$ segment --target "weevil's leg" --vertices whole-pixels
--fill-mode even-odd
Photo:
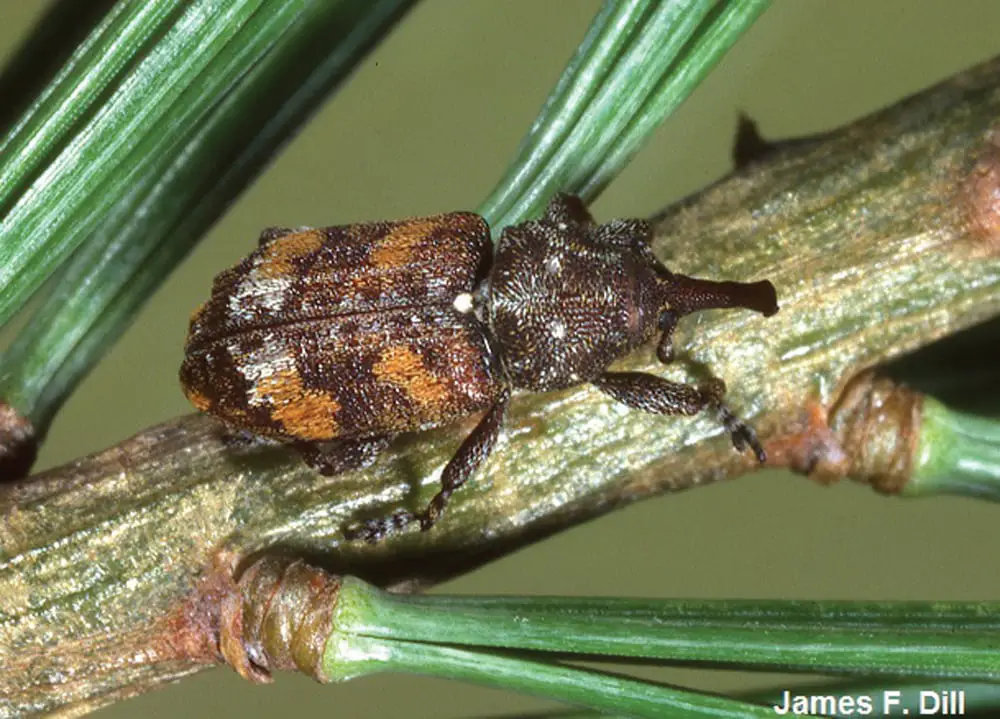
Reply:
[[[417,513],[402,510],[386,518],[367,521],[344,532],[349,539],[361,538],[373,543],[415,522],[420,522],[421,531],[429,530],[442,515],[453,493],[466,483],[487,458],[495,445],[509,401],[510,392],[505,388],[496,401],[461,445],[455,455],[444,468],[441,478],[441,489],[432,499],[424,511]]]
[[[422,531],[428,530],[442,515],[452,494],[470,478],[489,456],[496,443],[510,399],[510,389],[504,388],[493,406],[489,409],[469,436],[465,439],[455,455],[442,472],[441,489],[428,506],[417,518],[420,522]]]
[[[592,382],[596,387],[616,400],[632,408],[655,414],[674,415],[695,415],[708,406],[718,402],[724,391],[724,384],[720,390],[715,379],[706,389],[680,383],[672,382],[654,375],[637,372],[606,372]]]
[[[583,201],[577,196],[565,193],[558,193],[551,198],[542,218],[545,222],[592,225],[594,221]]]
[[[269,227],[262,230],[258,239],[258,246],[262,247],[277,239],[289,234],[297,232],[297,230],[293,228],[281,227]]]
[[[333,440],[321,442],[297,442],[293,445],[310,468],[323,475],[328,476],[364,468],[372,464],[380,453],[388,446],[390,436],[379,436],[370,438]]]
[[[767,280],[749,283],[727,281],[719,282],[688,277],[674,273],[665,289],[670,308],[680,316],[705,309],[744,308],[759,312],[765,316],[773,316],[778,310],[775,287]]]
[[[669,381],[653,375],[634,372],[607,372],[592,383],[599,389],[629,407],[656,414],[673,415],[694,415],[707,408],[713,409],[728,432],[736,449],[741,451],[750,446],[759,462],[766,462],[766,455],[753,429],[737,418],[722,402],[726,385],[720,380],[713,380],[703,388]]]

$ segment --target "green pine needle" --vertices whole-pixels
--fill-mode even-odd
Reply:
[[[563,665],[433,644],[380,639],[366,636],[336,637],[328,646],[323,662],[331,679],[342,680],[384,671],[403,672],[459,680],[491,687],[506,689],[602,711],[640,718],[659,719],[664,716],[692,718],[707,717],[742,719],[774,716],[773,709],[715,695],[683,690],[606,673]]]
[[[971,415],[952,410],[929,396],[923,399],[919,444],[915,454],[913,471],[909,481],[903,486],[902,495],[911,497],[950,494],[1000,501],[1000,421]]]
[[[76,132],[64,115],[72,114],[72,103],[49,110],[54,118],[61,118],[64,135],[50,140],[67,144],[62,156],[81,143],[97,159],[92,171],[114,172],[103,185],[96,175],[75,184],[72,173],[84,171],[78,166],[49,165],[36,182],[38,193],[24,192],[17,212],[7,217],[8,237],[23,236],[36,240],[1,245],[12,257],[12,272],[20,273],[0,296],[13,311],[78,242],[86,242],[61,271],[49,295],[0,362],[0,395],[30,419],[41,436],[68,394],[125,329],[144,302],[244,188],[414,0],[342,1],[299,0],[264,5],[245,15],[233,15],[236,5],[219,17],[206,2],[191,2],[186,13],[176,17],[165,11],[158,15],[175,20],[159,44],[137,51],[137,65],[86,127]],[[180,52],[177,34],[211,38],[191,51],[204,56],[200,62],[183,65],[153,61]],[[47,94],[70,98],[87,88],[57,79]],[[18,234],[18,223],[36,217],[44,229],[34,234]],[[128,115],[136,103],[148,102],[145,125]],[[117,143],[115,128],[128,121],[132,138],[128,144]],[[151,88],[176,84],[178,93],[152,95]],[[65,197],[55,196],[62,183],[77,187]],[[105,30],[106,21],[94,31],[98,38],[115,29]],[[136,48],[124,42],[121,54]],[[21,165],[4,163],[11,172]]]
[[[1000,637],[1000,603],[742,601],[718,600],[662,600],[428,596],[389,595],[348,577],[341,588],[342,616],[350,632],[386,639],[494,647],[609,657],[723,664],[741,663],[797,672],[963,678],[967,680],[1000,680],[995,648]]]
[[[738,38],[769,5],[769,0],[746,0],[717,3],[712,0],[636,0],[627,3],[608,0],[561,78],[504,177],[479,209],[495,230],[540,213],[548,199],[557,191],[576,193],[589,202],[620,173],[652,133],[685,100]]]

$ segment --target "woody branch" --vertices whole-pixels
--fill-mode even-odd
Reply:
[[[435,491],[436,474],[469,428],[469,423],[398,441],[371,470],[330,478],[318,477],[289,452],[232,447],[212,419],[193,415],[160,425],[99,453],[0,489],[0,695],[12,710],[89,710],[217,663],[220,608],[234,573],[257,554],[278,550],[307,556],[337,572],[355,574],[385,586],[416,588],[452,576],[524,544],[637,499],[739,475],[754,468],[754,459],[736,453],[712,418],[674,420],[626,410],[591,388],[517,398],[512,405],[505,439],[481,476],[455,496],[446,519],[430,534],[408,533],[376,546],[344,542],[340,528],[359,513],[379,514],[403,503],[422,506]],[[720,312],[681,321],[676,336],[678,363],[662,373],[651,350],[631,358],[623,368],[657,372],[680,381],[702,380],[708,372],[727,380],[729,403],[756,426],[773,463],[820,476],[885,480],[883,491],[905,480],[919,427],[912,422],[915,399],[901,398],[878,443],[852,443],[872,416],[864,411],[886,387],[870,381],[865,369],[1000,314],[1000,144],[993,133],[1000,110],[1000,60],[994,60],[876,115],[812,141],[770,148],[712,187],[658,215],[655,251],[667,265],[685,274],[774,281],[783,310],[767,321],[748,312]],[[567,467],[565,457],[586,458]]]

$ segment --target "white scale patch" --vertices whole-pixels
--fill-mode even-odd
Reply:
[[[474,299],[472,294],[468,293],[461,293],[454,298],[453,307],[459,312],[463,314],[469,313],[474,308]]]
[[[562,268],[562,259],[560,255],[556,254],[551,254],[546,260],[544,264],[546,272],[550,274],[558,274]]]
[[[566,337],[566,326],[564,322],[559,319],[554,319],[550,322],[549,327],[550,335],[555,339],[560,340]]]
[[[229,300],[229,311],[235,316],[242,317],[260,311],[271,313],[279,312],[285,304],[286,298],[295,279],[294,277],[260,277],[256,270],[252,270],[239,285]]]
[[[269,396],[260,394],[260,383],[277,373],[293,370],[295,366],[294,358],[288,353],[285,344],[278,341],[275,333],[268,333],[264,338],[262,346],[251,352],[246,352],[235,338],[226,348],[233,357],[243,357],[242,361],[236,363],[237,368],[252,388],[248,403],[252,406],[260,406],[269,404]]]

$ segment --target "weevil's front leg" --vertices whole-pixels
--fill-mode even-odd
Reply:
[[[500,396],[461,445],[455,455],[444,468],[441,477],[441,488],[422,512],[416,513],[405,510],[398,511],[389,517],[367,521],[344,531],[348,539],[360,538],[373,543],[379,541],[389,534],[398,531],[415,522],[420,522],[421,532],[430,529],[442,515],[453,493],[466,483],[489,456],[498,438],[510,396],[510,391],[505,388]]]
[[[318,442],[297,442],[293,445],[308,466],[320,474],[327,476],[335,475],[344,472],[362,469],[372,464],[380,453],[387,447],[390,440],[390,436],[378,436],[369,438],[353,439],[341,439]]]
[[[703,388],[669,381],[653,375],[635,372],[607,372],[592,383],[599,389],[629,407],[656,414],[673,415],[694,415],[707,408],[714,409],[730,436],[735,447],[741,451],[750,446],[759,461],[763,463],[766,459],[766,455],[752,428],[737,418],[722,402],[726,385],[720,380],[714,380]]]

